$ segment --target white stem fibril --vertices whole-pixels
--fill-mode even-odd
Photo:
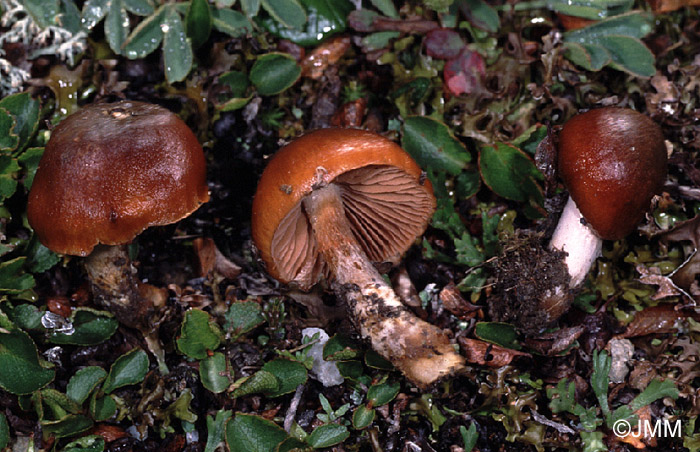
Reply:
[[[564,259],[571,277],[570,288],[576,287],[582,283],[596,259],[601,254],[603,240],[587,225],[574,201],[569,197],[556,228],[549,245],[551,249],[556,249],[569,253]]]

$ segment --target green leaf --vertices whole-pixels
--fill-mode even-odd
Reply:
[[[61,27],[65,29],[70,33],[74,35],[78,33],[82,30],[81,14],[76,5],[72,0],[61,0],[59,10]]]
[[[8,111],[3,108],[0,108],[0,152],[10,152],[15,150],[19,144],[19,138],[13,131],[16,125],[16,122],[14,118]]]
[[[235,398],[254,393],[271,392],[276,391],[280,388],[280,383],[276,376],[269,372],[264,370],[259,370],[257,372],[238,384],[240,385],[233,392],[232,396]]]
[[[191,403],[194,397],[190,388],[186,388],[180,395],[166,410],[167,412],[171,414],[176,418],[186,422],[193,423],[199,418],[195,413],[191,411]]]
[[[57,254],[53,252],[40,243],[36,235],[33,235],[22,248],[22,254],[26,255],[28,258],[25,265],[31,273],[41,273],[53,267],[60,259]]]
[[[488,187],[495,193],[507,199],[521,202],[530,201],[540,207],[544,201],[542,190],[537,182],[544,178],[530,157],[518,148],[506,143],[496,143],[482,146],[479,158],[479,166],[482,178]]]
[[[149,360],[146,352],[139,348],[135,348],[121,356],[112,364],[110,371],[104,383],[103,388],[104,393],[108,394],[121,387],[133,384],[139,383],[144,379],[149,367]]]
[[[596,44],[599,38],[607,36],[625,36],[640,39],[650,33],[653,29],[653,18],[652,14],[635,11],[620,15],[596,22],[586,27],[564,33],[563,37],[565,42],[573,42],[581,44]]]
[[[93,393],[89,406],[89,410],[90,414],[95,421],[100,422],[108,420],[116,414],[117,410],[117,404],[111,395],[102,396],[98,396],[98,393]]]
[[[200,361],[199,369],[200,379],[205,388],[215,393],[220,393],[227,389],[231,382],[229,377],[225,374],[227,371],[227,365],[225,356],[222,353],[216,352],[211,356]]]
[[[265,394],[269,397],[277,397],[295,391],[298,386],[306,382],[309,373],[304,365],[298,362],[280,358],[268,362],[263,365],[262,370],[269,372],[277,378],[279,385],[277,390],[269,391]]]
[[[494,33],[498,31],[500,24],[499,16],[495,9],[483,0],[460,0],[458,4],[460,9],[471,23],[476,26],[487,31]]]
[[[256,17],[258,14],[260,6],[260,0],[241,0],[241,6],[244,12],[247,17]]]
[[[363,404],[357,407],[353,414],[352,419],[352,424],[354,429],[361,430],[367,427],[375,420],[376,410],[370,408]]]
[[[56,19],[57,19],[59,12],[59,4],[58,0],[24,0],[20,3],[38,26],[43,29],[48,27],[57,25]]]
[[[306,443],[294,437],[289,437],[286,439],[275,448],[275,452],[312,452],[313,448],[309,447]]]
[[[464,444],[464,452],[471,452],[475,446],[479,436],[476,430],[476,426],[474,422],[471,422],[468,430],[465,426],[460,426],[459,430]]]
[[[111,337],[116,331],[119,325],[118,321],[109,313],[88,308],[77,308],[71,314],[70,318],[75,331],[71,334],[53,332],[49,337],[49,341],[56,344],[64,344],[88,346],[102,343]]]
[[[45,330],[41,322],[42,317],[46,311],[44,310],[40,311],[36,306],[29,304],[21,304],[7,310],[7,314],[12,322],[18,327],[24,330],[30,330],[43,331]]]
[[[394,5],[392,0],[371,0],[372,5],[380,11],[384,15],[393,18],[399,18],[399,14]]]
[[[88,435],[77,439],[69,443],[63,448],[61,452],[103,452],[105,445],[105,441],[103,437],[98,435]]]
[[[323,359],[327,361],[343,361],[352,360],[360,357],[360,348],[358,344],[350,339],[349,337],[341,334],[336,334],[329,339],[324,346],[323,351]]]
[[[58,439],[66,437],[70,437],[89,429],[93,424],[92,420],[81,414],[70,414],[58,420],[52,421],[42,421],[41,426],[44,433],[54,436]]]
[[[107,14],[110,0],[87,0],[83,5],[82,14],[82,22],[84,27],[89,30],[99,23]]]
[[[276,20],[288,28],[299,30],[303,27],[307,20],[305,11],[298,0],[261,0],[263,8]]]
[[[35,285],[35,281],[32,275],[24,273],[23,266],[26,260],[26,257],[18,257],[14,259],[0,263],[0,293],[7,293],[16,294],[25,290],[31,289]]]
[[[2,450],[8,446],[10,439],[9,425],[8,424],[7,419],[4,413],[0,412],[0,450]]]
[[[427,117],[419,116],[412,116],[405,119],[402,144],[404,149],[417,161],[422,168],[437,171],[444,171],[453,175],[459,175],[467,163],[471,161],[471,156],[462,143],[456,139],[448,127],[443,123]]]
[[[299,30],[284,26],[271,17],[266,17],[258,21],[262,27],[275,36],[288,40],[305,47],[317,45],[328,37],[345,31],[347,24],[347,16],[354,8],[348,0],[301,0],[301,4],[307,11],[307,21],[303,29]]]
[[[390,371],[395,369],[394,368],[393,364],[371,348],[365,354],[364,360],[366,365],[371,368]]]
[[[278,445],[288,437],[287,433],[280,427],[274,423],[261,417],[249,414],[237,413],[234,418],[227,423],[226,430],[226,441],[230,452],[273,452]]]
[[[87,399],[92,391],[106,378],[107,372],[99,366],[88,366],[77,371],[69,381],[66,390],[66,395],[79,404],[84,403]]]
[[[299,78],[301,73],[301,69],[294,58],[288,54],[278,53],[266,53],[258,58],[251,69],[249,77],[261,95],[265,96],[277,94],[291,87]]]
[[[593,356],[593,370],[591,376],[591,386],[596,396],[602,411],[605,417],[608,418],[610,412],[607,398],[609,379],[609,374],[612,362],[612,358],[604,351],[599,352],[595,349]]]
[[[603,36],[598,38],[598,42],[606,49],[610,56],[611,60],[611,67],[637,76],[650,77],[654,75],[656,71],[655,65],[655,57],[647,47],[638,39],[626,36]]]
[[[165,15],[164,24],[167,26],[164,34],[163,51],[166,79],[170,84],[184,80],[191,69],[193,61],[193,55],[191,43],[186,34],[180,17],[175,8],[169,8]]]
[[[191,39],[193,49],[196,49],[206,42],[211,32],[212,26],[212,16],[209,5],[207,0],[192,0],[185,16],[185,26],[188,37]]]
[[[142,16],[146,16],[150,15],[154,13],[154,9],[148,0],[122,0],[123,6],[126,10],[136,15]]]
[[[163,39],[163,33],[162,29],[166,11],[166,7],[160,7],[154,14],[149,16],[139,23],[125,41],[123,45],[123,53],[127,58],[132,59],[143,58],[157,49]]]
[[[507,323],[491,322],[480,322],[476,324],[474,334],[480,339],[509,349],[520,350],[521,347],[517,340],[517,333],[512,325]]]
[[[341,375],[344,378],[356,381],[362,377],[364,370],[363,366],[361,362],[357,360],[351,360],[347,361],[341,361],[335,362]]]
[[[9,155],[0,155],[0,202],[14,194],[16,190],[18,183],[16,179],[18,171],[21,169],[16,159],[13,158]]]
[[[208,355],[208,351],[213,351],[221,344],[221,332],[218,326],[210,317],[208,313],[197,309],[190,309],[185,314],[180,331],[180,336],[176,341],[178,350],[188,356],[195,359],[205,359]]]
[[[0,311],[0,387],[13,394],[28,394],[43,387],[52,381],[55,375],[54,370],[46,368],[40,364],[36,347],[29,335],[11,324],[5,314]]]
[[[553,10],[565,14],[589,19],[597,21],[605,18],[619,15],[629,10],[633,5],[633,0],[547,0],[547,6]]]
[[[611,58],[610,55],[606,49],[598,45],[573,43],[572,41],[564,44],[566,51],[565,56],[575,64],[582,67],[587,70],[592,71],[598,71],[611,62]]]
[[[122,7],[122,0],[111,0],[105,21],[105,29],[104,29],[108,44],[114,53],[118,54],[122,54],[122,49],[123,45],[126,40],[129,30],[129,19],[127,13]]]
[[[225,439],[226,424],[231,417],[232,413],[230,410],[218,410],[215,418],[210,415],[206,416],[207,434],[207,440],[204,452],[214,452],[218,447],[224,443]]]
[[[345,426],[331,423],[331,424],[322,425],[318,427],[310,434],[306,440],[313,448],[318,449],[329,447],[343,442],[351,435]]]
[[[237,11],[228,9],[214,9],[211,11],[212,15],[212,24],[213,28],[232,37],[240,37],[253,32],[253,26],[246,16]]]
[[[399,37],[400,33],[396,31],[381,31],[379,32],[375,32],[363,37],[361,41],[362,47],[369,51],[377,50],[382,49],[388,46],[390,41]]]
[[[656,377],[648,385],[643,392],[633,399],[629,406],[632,411],[636,411],[645,406],[650,404],[659,399],[666,397],[676,400],[679,396],[679,392],[672,380],[660,380]]]
[[[8,96],[0,100],[0,109],[4,109],[14,117],[16,123],[13,130],[13,134],[19,137],[19,143],[15,150],[18,153],[25,149],[38,127],[39,119],[39,102],[31,97],[29,93],[24,92]]]
[[[398,395],[400,388],[400,384],[397,382],[387,382],[379,384],[373,385],[368,389],[367,396],[367,400],[375,407],[384,405],[390,402]]]
[[[553,413],[569,412],[573,412],[573,408],[575,403],[575,386],[574,382],[570,382],[566,378],[562,378],[558,383],[556,387],[547,389],[547,396],[550,400],[549,406]]]
[[[262,309],[258,303],[251,301],[245,301],[241,302],[236,302],[232,303],[225,316],[224,329],[231,333],[231,339],[234,341],[242,335],[252,330],[264,322],[265,320],[261,313]]]
[[[26,175],[22,183],[27,191],[31,188],[36,171],[37,171],[39,162],[44,151],[44,148],[31,147],[27,149],[18,157],[18,161],[23,168],[25,169]]]

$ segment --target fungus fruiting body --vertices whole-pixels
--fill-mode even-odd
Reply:
[[[162,107],[141,102],[123,101],[117,103],[86,106],[60,123],[53,131],[41,160],[29,195],[28,220],[42,244],[59,253],[86,257],[85,266],[97,302],[109,307],[124,323],[134,325],[146,307],[139,293],[139,283],[125,246],[147,227],[173,223],[187,216],[208,200],[205,159],[200,145],[191,130],[174,114]]]
[[[630,234],[648,211],[652,197],[661,190],[666,176],[667,153],[661,128],[645,115],[629,109],[613,107],[605,107],[577,115],[565,123],[559,135],[558,152],[558,165],[559,173],[570,195],[549,244],[549,249],[556,253],[563,252],[568,282],[562,284],[562,278],[554,278],[557,282],[548,286],[530,308],[525,308],[520,315],[507,314],[493,302],[491,311],[501,320],[512,321],[525,331],[537,331],[558,318],[569,308],[572,300],[572,290],[581,285],[601,251],[603,240],[618,240]]]
[[[416,317],[402,303],[372,263],[388,262],[395,263],[426,227],[435,208],[435,201],[430,183],[412,158],[396,144],[376,134],[355,129],[322,129],[302,136],[283,148],[271,159],[260,180],[253,205],[252,232],[254,241],[270,275],[283,282],[295,285],[306,291],[325,276],[335,294],[345,301],[357,330],[363,338],[368,339],[375,350],[390,361],[417,385],[426,386],[462,367],[463,360],[440,329]]]

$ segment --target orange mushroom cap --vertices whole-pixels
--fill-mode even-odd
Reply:
[[[661,129],[657,124],[643,114],[625,108],[607,107],[589,111],[574,117],[565,124],[559,136],[558,166],[562,178],[582,215],[601,238],[611,240],[623,238],[635,228],[649,208],[651,197],[660,191],[666,178],[667,154]]]
[[[141,102],[123,101],[118,103],[90,105],[69,116],[54,129],[39,164],[29,196],[28,219],[43,244],[58,253],[87,256],[96,244],[117,245],[127,243],[148,227],[173,223],[187,216],[209,199],[206,177],[206,163],[201,146],[192,132],[176,115],[162,107]]]
[[[332,128],[318,130],[304,135],[282,148],[271,160],[261,177],[253,203],[252,222],[252,236],[270,275],[285,283],[294,282],[306,289],[314,285],[325,272],[324,263],[319,259],[312,231],[301,204],[303,198],[312,192],[315,186],[332,183],[340,187],[344,208],[356,240],[373,262],[396,261],[424,231],[435,209],[435,200],[430,182],[415,161],[397,144],[377,134],[362,130]]]

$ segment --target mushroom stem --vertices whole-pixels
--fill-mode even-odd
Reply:
[[[601,253],[603,241],[585,221],[574,201],[569,197],[550,242],[550,249],[557,249],[568,253],[564,260],[571,278],[570,283],[570,288],[575,288],[582,283],[596,259]]]
[[[372,264],[356,240],[346,216],[338,187],[332,183],[312,191],[302,202],[314,233],[319,253],[325,261],[331,273],[331,286],[336,294],[346,302],[355,326],[364,340],[369,340],[374,350],[392,363],[418,386],[425,387],[454,372],[464,366],[464,359],[455,350],[442,330],[418,318],[403,305],[390,286]]]
[[[98,244],[84,262],[84,267],[91,285],[93,295],[96,302],[106,308],[116,316],[119,321],[131,327],[139,327],[139,320],[145,318],[149,305],[139,293],[139,283],[136,270],[129,257],[126,245],[112,246]]]

